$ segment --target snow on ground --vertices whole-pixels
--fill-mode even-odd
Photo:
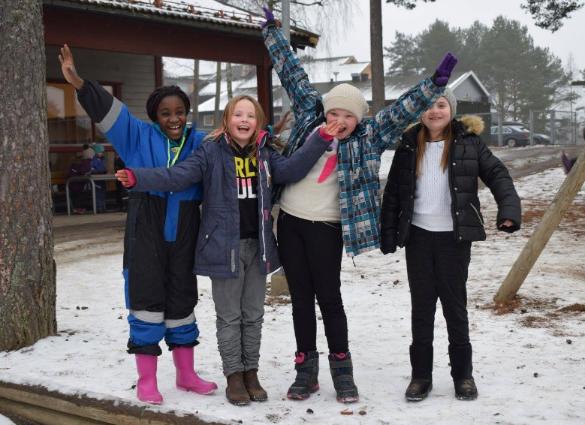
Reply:
[[[585,424],[585,314],[560,310],[577,303],[585,304],[585,266],[583,262],[585,225],[585,190],[581,190],[569,215],[554,235],[521,289],[522,302],[514,311],[500,315],[488,307],[499,286],[565,176],[558,168],[517,180],[517,187],[525,205],[528,221],[521,231],[510,235],[493,230],[496,210],[490,192],[484,189],[480,195],[488,231],[488,241],[474,244],[468,286],[471,335],[474,351],[474,372],[480,395],[476,402],[463,402],[455,399],[449,373],[446,329],[439,304],[436,323],[434,387],[428,399],[420,403],[407,403],[402,396],[409,380],[410,302],[403,250],[387,257],[375,252],[357,256],[354,265],[349,257],[343,260],[342,289],[349,322],[351,352],[354,358],[355,378],[361,394],[360,403],[349,406],[337,404],[328,369],[323,328],[319,326],[318,344],[321,351],[320,390],[305,402],[288,401],[284,395],[294,377],[293,364],[294,343],[290,304],[267,300],[259,376],[269,394],[269,401],[245,407],[231,406],[224,397],[225,383],[216,346],[214,314],[209,278],[200,278],[200,301],[196,311],[201,332],[201,343],[196,349],[196,366],[203,377],[217,381],[220,387],[215,395],[201,396],[177,391],[174,387],[174,370],[170,354],[165,350],[159,361],[159,386],[166,403],[154,410],[197,413],[206,418],[233,423],[240,420],[245,424],[481,424]],[[3,380],[19,383],[38,384],[67,393],[82,393],[101,398],[116,398],[135,403],[135,372],[133,358],[125,353],[127,333],[121,273],[122,244],[112,244],[111,253],[94,254],[74,261],[58,261],[58,314],[59,334],[16,352],[0,353],[0,373]],[[340,414],[346,408],[351,409],[352,415]]]
[[[0,415],[0,425],[14,425],[14,422],[13,422],[9,419],[4,416]]]

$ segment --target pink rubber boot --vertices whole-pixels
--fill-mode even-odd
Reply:
[[[194,370],[194,351],[193,347],[177,347],[172,350],[173,358],[176,369],[176,387],[181,390],[194,392],[198,394],[211,394],[219,387],[213,382],[207,381],[200,378]]]
[[[140,401],[152,404],[162,404],[163,399],[158,389],[156,376],[157,370],[157,356],[142,354],[135,354],[138,375],[137,388],[137,396]]]

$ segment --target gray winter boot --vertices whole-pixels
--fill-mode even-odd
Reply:
[[[295,353],[295,368],[297,372],[296,378],[294,382],[290,387],[287,394],[287,398],[294,400],[304,400],[319,389],[318,379],[319,363],[319,353],[316,351],[310,351],[306,353],[302,352]]]
[[[353,375],[353,368],[350,351],[345,353],[331,353],[329,356],[330,369],[334,385],[337,395],[337,401],[344,403],[350,403],[357,402],[359,398],[358,390],[354,382]]]

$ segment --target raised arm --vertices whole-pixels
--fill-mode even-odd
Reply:
[[[317,106],[321,101],[321,95],[311,84],[308,77],[299,60],[293,52],[289,43],[282,32],[277,26],[273,16],[269,9],[264,8],[267,20],[263,27],[263,31],[264,41],[273,65],[276,72],[291,101],[291,107],[296,119],[305,114],[315,114]]]
[[[458,61],[451,53],[447,53],[442,60],[432,77],[423,80],[403,94],[394,102],[377,113],[373,120],[373,132],[375,136],[374,142],[380,154],[387,149],[397,141],[408,126],[416,121],[423,112],[430,107],[443,92],[448,81],[452,71]]]
[[[59,60],[64,79],[76,89],[79,102],[90,117],[113,145],[124,162],[131,165],[133,156],[138,150],[140,140],[141,128],[148,125],[132,116],[125,105],[109,93],[98,82],[82,79],[77,73],[72,52],[68,46],[64,45],[60,50]]]

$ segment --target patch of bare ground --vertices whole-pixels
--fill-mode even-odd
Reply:
[[[559,309],[559,312],[564,313],[585,313],[585,304],[576,303]]]
[[[558,298],[553,298],[545,299],[522,296],[517,295],[514,299],[507,303],[503,304],[489,303],[479,308],[493,310],[496,315],[500,315],[518,312],[524,314],[531,310],[542,311],[556,309]]]
[[[494,310],[496,315],[501,315],[513,313],[520,313],[521,315],[518,320],[521,326],[529,328],[537,328],[550,329],[555,336],[568,336],[563,326],[563,322],[568,316],[585,322],[585,304],[576,303],[562,307],[558,306],[558,298],[539,299],[522,296],[516,296],[512,301],[506,304],[487,304],[479,308]]]
[[[577,236],[585,236],[585,204],[579,202],[577,203],[573,203],[565,213],[559,225],[559,229],[569,232]],[[549,207],[551,203],[547,201],[531,199],[522,199],[523,216],[522,219],[524,227],[536,226],[540,222],[544,214]]]
[[[275,306],[273,305],[284,305],[289,304],[291,303],[290,296],[278,296],[268,295],[266,296],[265,305]]]

